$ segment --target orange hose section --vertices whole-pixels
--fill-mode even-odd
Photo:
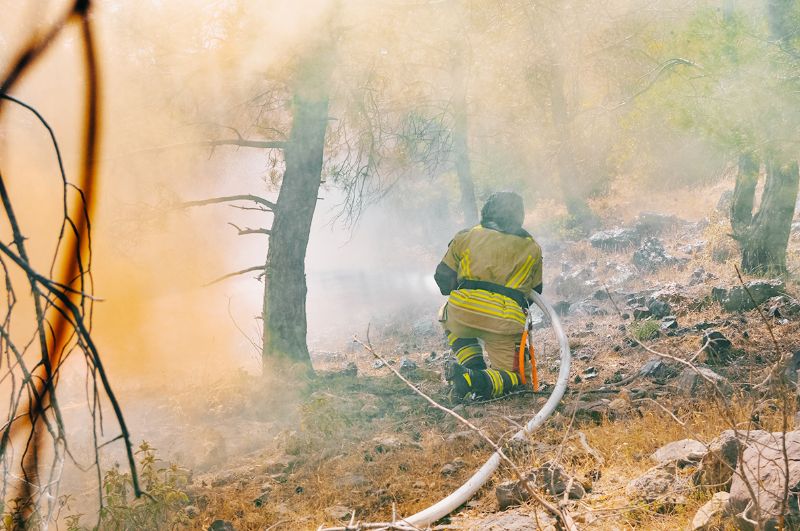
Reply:
[[[525,373],[525,351],[527,340],[528,333],[526,328],[523,332],[519,348],[518,357],[518,372],[520,376],[520,380],[523,385],[527,383]]]

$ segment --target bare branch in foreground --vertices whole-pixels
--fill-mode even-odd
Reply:
[[[481,437],[493,448],[500,458],[512,471],[519,482],[526,490],[532,499],[538,502],[549,512],[562,522],[565,528],[571,531],[577,531],[577,526],[567,511],[550,503],[537,493],[514,462],[510,460],[500,447],[478,427],[457,413],[432,399],[406,378],[396,369],[388,364],[387,360],[375,351],[370,342],[368,328],[367,333],[367,344],[354,337],[354,341],[360,345],[381,362],[417,394],[437,409],[451,416],[466,426]]]

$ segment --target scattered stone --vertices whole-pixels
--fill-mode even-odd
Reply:
[[[674,463],[680,468],[693,465],[697,463],[704,457],[707,452],[706,446],[702,443],[693,439],[684,439],[666,444],[655,451],[649,458],[659,464]]]
[[[453,462],[447,463],[441,467],[440,472],[441,476],[448,476],[453,475],[466,466],[466,465],[463,459],[457,458]]]
[[[669,375],[670,372],[668,366],[659,358],[649,359],[640,369],[639,372],[639,376],[654,378],[663,378]]]
[[[571,415],[574,411],[575,418],[582,420],[591,420],[597,423],[602,422],[604,418],[608,417],[609,413],[608,406],[611,401],[604,399],[603,399],[592,402],[579,402],[574,405],[574,410],[569,412]],[[576,379],[581,378],[576,375]]]
[[[693,286],[706,283],[717,278],[716,276],[711,273],[706,272],[704,268],[700,267],[700,268],[694,270],[690,278],[689,286]]]
[[[580,499],[584,497],[586,492],[580,481],[568,475],[561,465],[553,462],[549,462],[534,471],[533,476],[536,485],[552,495],[561,497],[569,488],[568,499]]]
[[[686,262],[668,254],[660,240],[653,238],[646,238],[641,247],[634,252],[632,260],[633,264],[641,271],[653,272],[666,267],[675,267]]]
[[[554,282],[555,289],[558,294],[568,299],[575,299],[586,295],[592,292],[596,287],[597,283],[593,279],[592,272],[586,268],[582,268],[572,272],[563,272],[558,276]]]
[[[372,368],[375,369],[379,369],[385,366],[384,362],[381,360],[375,360],[372,364]]]
[[[634,320],[642,320],[650,318],[652,315],[650,309],[644,306],[640,306],[633,309],[632,313],[633,313]]]
[[[704,331],[703,335],[700,339],[700,346],[706,354],[706,362],[715,365],[723,365],[729,363],[733,354],[731,350],[732,344],[728,338],[718,330],[709,329]]]
[[[710,396],[714,394],[714,386],[718,387],[726,395],[731,392],[731,387],[727,379],[705,366],[697,366],[697,371],[688,367],[683,370],[677,379],[675,385],[680,395],[689,397]]]
[[[708,490],[715,491],[728,489],[736,467],[740,452],[745,443],[750,437],[747,432],[740,432],[743,440],[738,439],[734,430],[725,430],[709,444],[708,451],[701,461],[697,472],[694,476],[694,482]],[[757,437],[767,432],[749,432]]]
[[[677,317],[672,315],[664,317],[661,321],[661,330],[665,331],[678,329]]]
[[[607,311],[589,300],[582,300],[570,306],[570,312],[578,315],[589,316],[589,317],[603,315],[607,315]]]
[[[324,509],[324,512],[334,520],[349,520],[352,514],[352,510],[344,506],[340,505],[335,505]]]
[[[636,230],[627,228],[619,228],[596,232],[588,239],[592,246],[599,249],[615,251],[636,245],[641,241],[641,236]]]
[[[626,488],[626,492],[629,497],[651,504],[659,504],[659,508],[668,510],[676,506],[686,504],[689,487],[688,482],[677,474],[676,466],[672,465],[660,465],[652,468],[644,474],[630,482]]]
[[[765,304],[766,314],[770,317],[778,319],[788,317],[794,317],[800,314],[800,303],[795,299],[785,295],[770,298]]]
[[[694,255],[703,251],[708,243],[704,240],[694,240],[693,242],[685,244],[679,248],[683,253],[690,255]]]
[[[784,371],[787,381],[793,384],[797,384],[800,379],[798,376],[798,371],[800,371],[800,351],[795,351],[792,356],[792,357],[787,360],[786,365]]]
[[[232,523],[228,521],[218,519],[213,521],[209,527],[207,531],[236,531]]]
[[[784,433],[767,433],[750,441],[743,453],[730,487],[730,502],[732,513],[738,515],[751,506],[750,510],[746,516],[751,520],[757,520],[753,507],[758,507],[765,529],[773,529],[777,527],[779,517],[783,511],[783,493],[787,487],[787,479],[790,497],[785,516],[785,529],[796,529],[800,522],[800,517],[795,490],[800,482],[800,430]],[[749,487],[755,486],[756,502],[752,502]],[[747,523],[737,516],[738,523],[743,526]],[[784,456],[784,445],[788,460]]]
[[[747,290],[742,286],[738,286],[728,289],[718,287],[712,288],[712,299],[720,303],[725,310],[729,312],[739,312],[752,310],[757,306],[774,297],[782,295],[785,289],[785,285],[783,281],[779,279],[772,280],[757,280],[749,282],[745,285]]]
[[[717,492],[709,501],[700,508],[693,518],[691,526],[691,531],[715,531],[719,529],[723,529],[724,518],[729,515],[730,501],[730,494],[726,492]]]
[[[587,367],[583,372],[583,378],[589,380],[587,379],[591,379],[595,378],[599,375],[599,371],[594,367]]]
[[[403,357],[400,362],[398,369],[401,373],[412,373],[417,370],[418,366],[415,362],[406,357]]]
[[[663,318],[668,316],[672,313],[672,309],[669,303],[663,300],[653,298],[647,302],[647,307],[653,317],[659,318]]]
[[[569,312],[570,307],[571,303],[565,300],[561,300],[552,305],[556,313],[560,316],[566,316]]]

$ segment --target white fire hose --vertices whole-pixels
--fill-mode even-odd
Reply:
[[[559,319],[552,306],[536,292],[531,292],[530,297],[537,306],[548,316],[560,346],[561,361],[559,374],[552,393],[545,404],[526,425],[511,438],[524,441],[526,436],[542,425],[547,418],[553,413],[564,395],[568,382],[571,360],[571,355],[567,338]],[[435,504],[419,512],[399,521],[418,527],[426,526],[448,515],[471,498],[488,480],[498,467],[501,460],[499,454],[495,452],[481,468],[465,483],[455,491]]]

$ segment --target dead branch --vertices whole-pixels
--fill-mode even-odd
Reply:
[[[265,265],[260,265],[258,266],[254,266],[241,270],[230,273],[222,276],[203,285],[203,287],[207,287],[232,277],[256,271],[265,271]]]
[[[255,229],[247,227],[245,228],[241,228],[232,222],[228,222],[228,226],[229,225],[233,227],[238,231],[238,235],[258,234],[271,235],[271,230],[263,228]]]
[[[202,200],[198,200],[183,202],[176,205],[179,208],[188,208],[198,206],[203,206],[213,204],[218,204],[237,201],[252,201],[264,207],[270,211],[274,211],[277,205],[274,203],[262,197],[251,194],[239,194],[241,195],[236,195],[216,197]]]

